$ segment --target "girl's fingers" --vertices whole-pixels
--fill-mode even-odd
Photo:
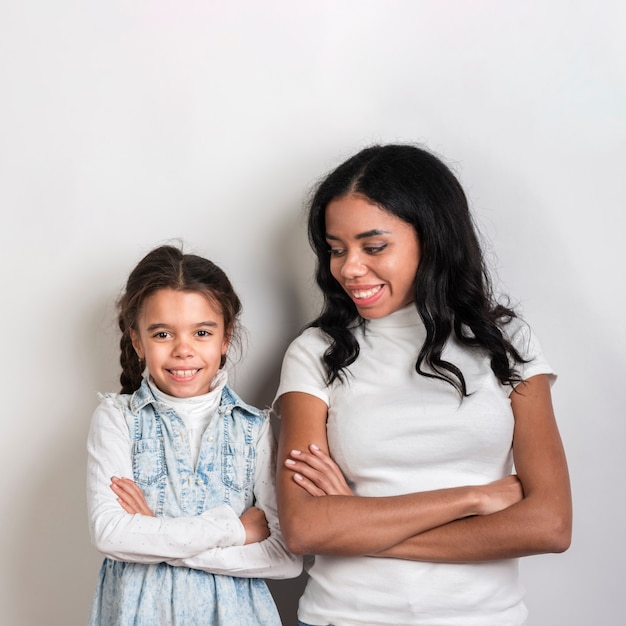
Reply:
[[[129,479],[113,477],[110,487],[117,496],[118,503],[127,513],[134,514],[139,514],[149,516],[155,516],[147,504],[142,490],[135,482]]]
[[[120,505],[124,510],[126,512],[130,514],[134,514],[135,512],[132,507],[130,507],[120,498],[118,498],[118,502]]]
[[[139,496],[137,493],[138,488],[134,482],[126,480],[118,479],[112,482],[111,487],[118,497],[124,501],[130,503],[137,502]],[[141,492],[141,498],[143,498],[143,494]]]

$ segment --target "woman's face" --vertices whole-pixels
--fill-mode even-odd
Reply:
[[[360,315],[366,319],[377,319],[391,314],[414,300],[415,279],[420,257],[420,244],[413,226],[373,204],[364,195],[351,194],[331,201],[325,211],[326,239],[330,249],[330,271],[354,303]]]

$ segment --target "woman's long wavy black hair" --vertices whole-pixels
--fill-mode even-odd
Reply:
[[[420,242],[421,254],[415,282],[415,306],[426,328],[426,338],[422,347],[416,347],[416,371],[423,376],[442,380],[450,384],[464,397],[468,395],[465,379],[458,366],[441,358],[444,346],[452,334],[464,345],[483,350],[490,356],[491,369],[502,384],[513,385],[520,381],[514,365],[525,362],[500,329],[516,315],[512,309],[496,301],[465,194],[459,182],[447,166],[426,150],[410,145],[376,145],[364,149],[346,161],[324,178],[315,191],[309,209],[308,230],[309,240],[317,257],[316,279],[324,298],[323,310],[311,326],[320,327],[332,340],[323,358],[328,383],[345,378],[344,369],[356,360],[360,345],[351,330],[366,322],[358,314],[356,307],[330,272],[329,246],[326,240],[325,213],[327,205],[333,200],[351,194],[360,194],[376,205],[412,225]]]
[[[238,320],[241,310],[241,303],[228,278],[221,268],[208,259],[192,254],[184,254],[181,249],[170,245],[164,245],[154,249],[141,259],[129,275],[124,292],[118,302],[118,324],[122,334],[120,341],[120,362],[122,369],[120,380],[122,393],[132,393],[140,387],[146,362],[138,358],[132,343],[131,329],[135,329],[145,301],[149,296],[162,289],[201,293],[215,306],[220,307],[224,320],[224,327],[231,344],[238,339]],[[227,357],[222,356],[220,367],[224,366]]]

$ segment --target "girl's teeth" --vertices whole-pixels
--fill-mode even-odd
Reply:
[[[196,374],[198,370],[197,369],[195,370],[170,370],[173,375],[177,377],[191,377]]]
[[[371,297],[377,293],[381,289],[381,285],[373,288],[366,290],[353,291],[353,296],[358,299],[366,299]]]

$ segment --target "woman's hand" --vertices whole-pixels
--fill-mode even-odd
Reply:
[[[112,477],[110,487],[116,495],[119,503],[126,512],[130,514],[138,514],[146,516],[155,516],[147,504],[145,497],[140,487],[132,480],[125,478]]]
[[[244,527],[246,535],[245,545],[262,541],[266,539],[270,536],[270,533],[266,517],[263,511],[254,506],[252,506],[244,512],[240,518],[240,520]]]
[[[308,451],[291,450],[289,458],[285,460],[285,467],[294,472],[293,477],[294,481],[309,494],[314,496],[339,495],[352,496],[354,494],[347,484],[341,471],[333,459],[314,444],[310,444]]]
[[[522,500],[524,496],[522,485],[520,481],[516,475],[511,475],[487,484],[478,488],[480,492],[479,515],[487,515],[498,512]]]

